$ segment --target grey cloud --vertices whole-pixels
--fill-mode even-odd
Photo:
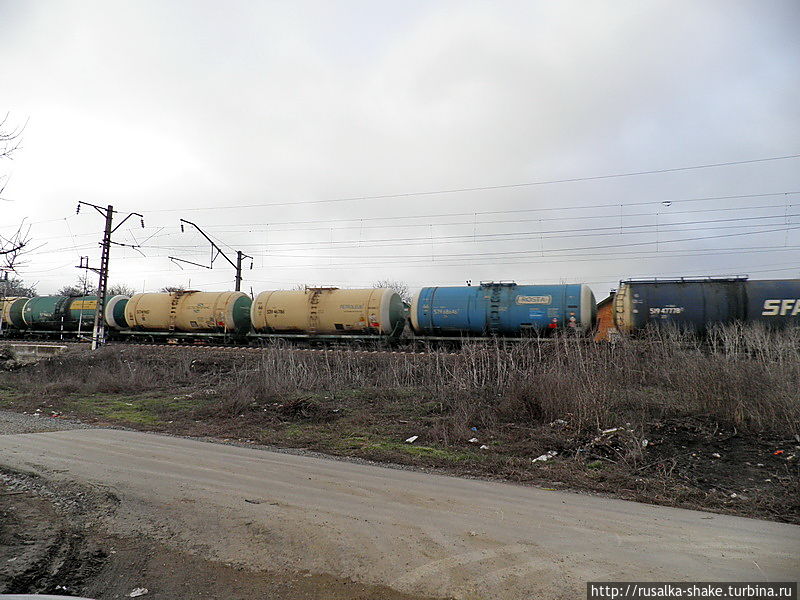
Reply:
[[[795,2],[708,2],[439,2],[389,6],[382,3],[5,3],[0,14],[11,26],[0,42],[0,70],[5,74],[6,102],[13,113],[31,117],[25,149],[13,166],[14,216],[69,216],[78,198],[141,211],[318,199],[562,178],[784,154],[799,150],[800,12]],[[498,278],[536,281],[605,279],[597,284],[599,294],[618,276],[738,271],[791,262],[799,256],[780,249],[769,255],[681,258],[631,256],[598,262],[475,260],[440,267],[401,262],[429,251],[432,244],[416,241],[405,246],[338,249],[297,247],[290,258],[270,257],[284,252],[257,246],[256,288],[292,281],[357,284],[392,276],[417,284]],[[185,213],[208,226],[306,219],[348,218],[547,207],[564,207],[564,216],[599,215],[602,211],[570,212],[569,206],[797,189],[797,162],[790,162],[598,182],[367,202]],[[539,240],[436,245],[436,236],[530,230],[536,223],[516,224],[372,230],[233,233],[219,233],[231,245],[347,239],[433,236],[433,255],[539,248]],[[131,251],[115,250],[115,278],[156,287],[190,275],[198,285],[226,280],[226,272],[181,272],[170,266],[160,248],[146,261]],[[37,226],[35,233],[64,252],[31,257],[31,273],[74,260],[99,223],[83,218]],[[176,232],[177,213],[150,213],[147,225],[170,227],[155,240],[174,246],[200,243]],[[664,246],[692,249],[766,245],[775,241],[765,234]],[[544,247],[551,249],[653,240],[648,235],[551,240]],[[53,290],[72,276],[58,270],[31,276]],[[651,224],[655,217],[628,217],[627,210],[603,223]],[[352,256],[385,266],[344,267],[342,256]],[[559,223],[558,227],[601,225],[596,220]],[[788,238],[800,245],[796,230]]]

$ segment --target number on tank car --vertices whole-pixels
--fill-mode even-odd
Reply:
[[[552,303],[552,296],[548,295],[540,296],[532,296],[518,295],[515,302],[519,305],[532,304],[543,304],[547,305]]]
[[[460,310],[461,309],[452,309],[434,308],[433,310],[433,314],[436,315],[452,315],[459,314]]]
[[[265,313],[268,314],[285,314],[285,310],[283,309],[266,309]]]
[[[800,299],[790,299],[769,299],[765,300],[763,305],[762,316],[796,316],[800,315]]]
[[[650,316],[667,315],[676,315],[681,314],[685,311],[685,307],[650,307]]]

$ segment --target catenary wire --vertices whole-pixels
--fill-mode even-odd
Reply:
[[[303,200],[292,202],[279,202],[201,207],[158,209],[148,212],[176,212],[214,210],[240,208],[252,208],[332,203],[371,200],[392,199],[472,192],[476,192],[570,183],[657,174],[759,163],[800,158],[800,154],[785,155],[737,161],[733,161],[629,172],[536,181],[530,182],[444,189],[413,192],[359,196],[313,200]]]

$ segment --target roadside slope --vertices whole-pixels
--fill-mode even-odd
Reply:
[[[13,468],[32,470],[51,478],[80,481],[112,490],[122,503],[104,526],[121,534],[139,533],[217,561],[261,569],[325,573],[373,584],[385,584],[404,592],[461,598],[573,597],[584,593],[586,580],[786,580],[795,577],[800,546],[800,528],[795,526],[490,482],[470,480],[125,431],[96,429],[0,436],[0,463]]]

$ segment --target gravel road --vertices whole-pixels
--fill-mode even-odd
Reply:
[[[571,598],[584,596],[587,580],[787,580],[796,577],[800,540],[800,528],[790,525],[662,507],[492,482],[469,480],[120,430],[94,429],[0,436],[0,465],[35,471],[53,480],[84,482],[114,492],[121,505],[103,526],[126,535],[136,533],[213,560],[254,569],[332,575],[370,584],[384,584],[411,594],[469,599]]]
[[[56,418],[49,416],[45,413],[26,414],[0,410],[0,435],[60,431],[64,430],[89,428],[92,426],[75,421],[60,418]]]

